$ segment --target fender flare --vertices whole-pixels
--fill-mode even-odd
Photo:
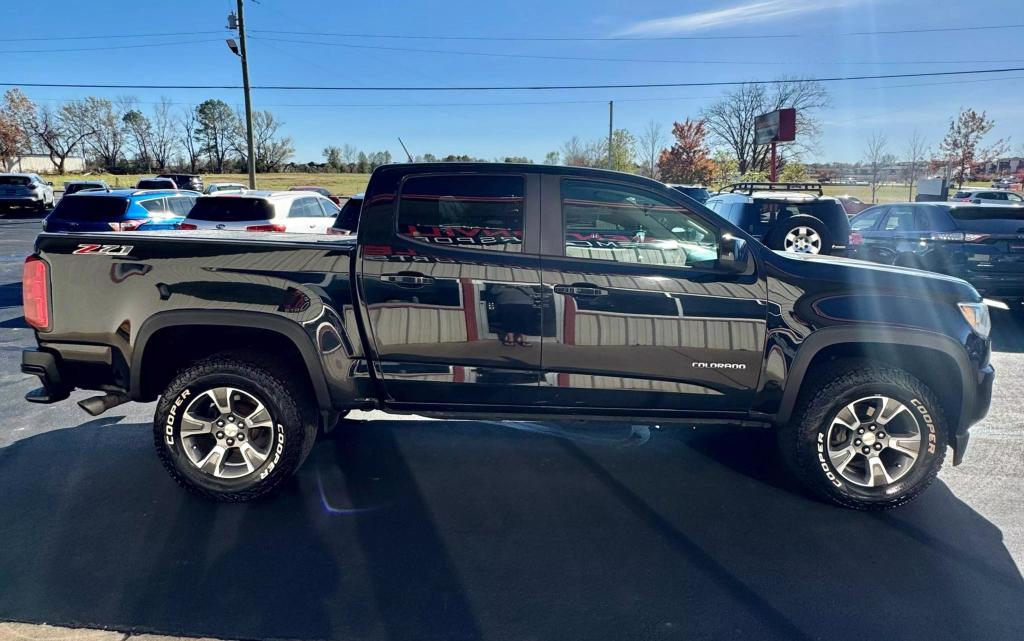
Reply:
[[[802,390],[805,376],[814,358],[824,349],[841,344],[897,345],[901,347],[910,347],[928,349],[952,358],[959,370],[961,393],[959,418],[955,427],[956,434],[962,433],[967,426],[968,417],[972,415],[975,399],[975,385],[970,375],[974,369],[963,346],[949,336],[928,331],[909,328],[881,326],[872,328],[831,326],[816,330],[801,344],[789,369],[783,394],[775,420],[776,424],[786,424],[791,418],[799,395]]]
[[[282,335],[295,345],[301,356],[310,378],[318,406],[322,410],[332,410],[332,403],[322,363],[312,340],[295,321],[264,312],[245,312],[229,310],[196,310],[170,310],[154,314],[143,323],[134,341],[130,372],[130,393],[133,400],[141,400],[142,362],[148,342],[159,331],[170,327],[203,326],[241,327],[266,330]]]

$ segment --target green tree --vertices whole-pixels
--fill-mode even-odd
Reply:
[[[986,112],[979,113],[972,109],[965,109],[960,112],[955,120],[951,121],[949,129],[939,148],[945,162],[947,176],[951,176],[961,187],[975,164],[987,162],[1006,152],[1008,146],[1005,140],[1000,139],[984,150],[981,146],[982,141],[993,129],[995,122],[986,116]]]
[[[806,169],[804,165],[798,162],[790,161],[785,164],[782,170],[779,174],[779,178],[780,182],[803,182],[808,180]]]
[[[340,147],[331,145],[324,148],[322,154],[327,164],[335,171],[342,171],[343,164],[342,157],[342,151]]]
[[[237,116],[227,103],[218,99],[208,99],[196,107],[196,117],[198,124],[196,135],[200,143],[202,151],[207,155],[216,173],[223,173],[225,164],[232,146],[232,140],[235,136],[239,125]]]
[[[635,172],[636,168],[636,149],[637,145],[636,140],[632,133],[624,129],[617,129],[613,131],[611,142],[611,164],[607,163],[608,153],[606,149],[605,153],[603,166],[608,166],[611,170],[626,172]]]
[[[356,165],[356,169],[357,173],[370,173],[371,168],[368,156],[365,152],[360,151],[357,160]]]
[[[549,165],[556,165],[560,164],[560,154],[558,150],[549,152],[545,155],[544,164]]]

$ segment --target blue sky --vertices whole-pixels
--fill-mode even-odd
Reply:
[[[1024,22],[1019,0],[937,3],[927,0],[754,0],[708,1],[516,0],[405,2],[386,0],[358,3],[329,0],[251,0],[246,3],[253,84],[374,85],[484,85],[634,83],[769,79],[791,74],[816,77],[1024,66],[1022,28],[901,35],[839,35],[852,32]],[[386,149],[400,159],[399,135],[415,153],[464,153],[487,158],[518,154],[540,160],[574,134],[588,140],[607,135],[607,100],[615,100],[616,126],[638,131],[652,118],[670,128],[672,121],[695,116],[725,88],[686,88],[511,92],[254,92],[255,108],[274,110],[295,142],[297,161],[319,160],[323,145],[348,143],[369,151]],[[0,48],[2,82],[239,84],[238,61],[224,45],[226,16],[234,0],[177,0],[173,3],[107,0],[100,4],[71,1],[24,4]],[[1024,154],[1024,72],[985,76],[829,83],[833,106],[819,115],[824,125],[817,153],[805,160],[859,160],[864,154],[864,140],[873,130],[887,134],[892,152],[900,152],[914,128],[935,145],[960,106],[986,110],[997,123],[992,137],[1011,137],[1013,152]],[[656,37],[787,34],[805,35],[770,39],[563,41],[448,40],[311,36],[315,32],[432,36],[515,37]],[[32,99],[53,101],[87,95],[135,94],[144,103],[165,95],[184,106],[212,96],[241,105],[241,91],[25,89]],[[554,57],[654,59],[685,62],[613,62],[502,57],[510,54]],[[125,37],[79,40],[21,40],[96,35]],[[113,50],[59,51],[118,46]],[[181,34],[158,37],[136,37],[154,33]],[[453,52],[399,51],[394,48]]]

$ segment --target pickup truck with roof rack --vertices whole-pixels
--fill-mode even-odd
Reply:
[[[970,427],[987,413],[992,388],[988,310],[975,289],[959,279],[842,259],[771,251],[743,231],[674,189],[642,177],[594,169],[506,164],[443,163],[386,165],[373,172],[364,196],[356,237],[203,230],[159,233],[42,233],[24,267],[24,305],[39,345],[23,353],[22,371],[39,377],[43,386],[27,395],[29,402],[60,403],[76,388],[101,392],[78,403],[94,416],[125,401],[157,401],[153,432],[157,453],[172,477],[189,490],[217,500],[240,501],[264,495],[292,475],[309,453],[319,432],[331,430],[350,409],[373,409],[451,418],[648,420],[662,424],[739,424],[776,431],[782,457],[806,486],[828,500],[853,508],[886,508],[911,500],[930,485],[950,448],[956,465],[965,454]]]

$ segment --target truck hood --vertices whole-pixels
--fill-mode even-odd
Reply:
[[[902,296],[929,299],[938,299],[958,302],[981,301],[982,297],[968,282],[951,276],[911,268],[886,265],[839,257],[776,252],[768,252],[769,264],[785,273],[804,279],[835,283],[838,289],[850,288],[861,294],[896,294]]]

